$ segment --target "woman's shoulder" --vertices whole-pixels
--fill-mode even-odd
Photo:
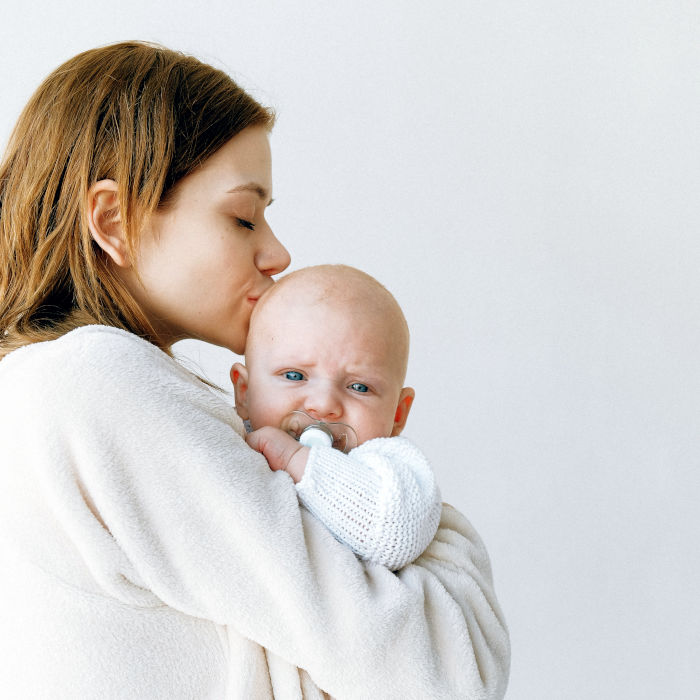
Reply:
[[[79,349],[107,345],[105,344],[141,346],[141,344],[152,345],[134,334],[121,329],[103,325],[85,325],[77,328],[53,340],[27,344],[9,353],[0,363],[0,368],[5,368],[11,365],[16,366],[21,364],[33,362],[55,356],[62,356],[66,359],[75,354]]]
[[[0,363],[0,387],[9,388],[9,384],[46,395],[52,390],[75,396],[90,394],[108,394],[114,398],[125,393],[132,397],[141,393],[151,392],[175,399],[198,397],[207,402],[226,405],[220,397],[195,375],[158,347],[134,334],[117,328],[99,325],[88,325],[76,329],[54,340],[28,345],[9,354]]]
[[[157,370],[176,373],[187,379],[194,379],[193,375],[159,348],[135,334],[118,328],[101,325],[86,325],[73,330],[53,340],[27,345],[7,355],[0,364],[0,372],[18,371],[42,368],[47,371],[58,366],[63,373],[74,367],[80,368],[83,372],[94,366],[99,368],[101,374],[115,367],[132,372]]]
[[[75,329],[53,340],[30,344],[12,352],[0,364],[0,369],[5,370],[10,367],[17,368],[24,365],[37,364],[44,364],[52,361],[71,362],[83,362],[94,356],[106,355],[120,362],[129,357],[136,355],[142,358],[150,357],[158,364],[160,355],[168,359],[167,355],[154,345],[134,334],[121,329],[102,325],[87,325]]]

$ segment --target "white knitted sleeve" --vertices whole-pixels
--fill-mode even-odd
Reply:
[[[297,485],[297,493],[304,506],[323,522],[338,540],[347,545],[361,558],[397,570],[415,560],[426,548],[436,533],[441,513],[441,498],[432,470],[425,456],[405,437],[371,439],[346,455],[335,449],[324,447],[312,447],[303,478]]]

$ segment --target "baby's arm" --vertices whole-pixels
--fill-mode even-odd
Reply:
[[[347,545],[361,558],[396,570],[415,560],[424,550],[435,535],[441,512],[440,494],[431,468],[424,456],[412,443],[401,437],[373,439],[354,449],[347,455],[328,447],[305,447],[277,428],[263,428],[248,435],[249,444],[264,455],[273,470],[285,469],[297,484],[297,493],[302,503],[328,527],[337,539]]]

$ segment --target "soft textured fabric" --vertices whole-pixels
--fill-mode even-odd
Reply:
[[[297,492],[302,503],[327,526],[338,540],[346,544],[364,560],[383,565],[393,571],[410,563],[422,553],[434,536],[440,520],[441,507],[440,494],[430,464],[417,447],[404,437],[372,439],[345,454],[331,447],[315,446],[311,448],[304,475],[297,485]]]
[[[423,555],[395,575],[383,566],[363,563],[298,503],[295,486],[287,473],[270,471],[263,457],[245,446],[242,426],[233,409],[166,354],[136,336],[114,329],[90,325],[52,341],[19,349],[0,362],[0,672],[4,695],[14,698],[84,699],[323,698],[323,692],[340,699],[502,698],[509,664],[509,638],[493,590],[487,552],[469,523],[451,507],[444,507],[438,533]]]

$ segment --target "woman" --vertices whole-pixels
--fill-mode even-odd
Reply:
[[[436,539],[420,559],[397,574],[360,562],[298,505],[293,485],[244,444],[242,426],[231,407],[169,357],[170,344],[182,338],[198,338],[242,352],[252,306],[290,259],[263,218],[272,190],[267,134],[273,117],[222,73],[190,57],[136,41],[85,52],[58,68],[35,93],[19,119],[0,170],[0,440],[0,551],[4,570],[0,586],[2,679],[14,698],[256,698],[279,697],[399,698],[501,698],[505,690],[509,657],[508,638],[493,591],[487,554],[465,518],[446,506]]]

